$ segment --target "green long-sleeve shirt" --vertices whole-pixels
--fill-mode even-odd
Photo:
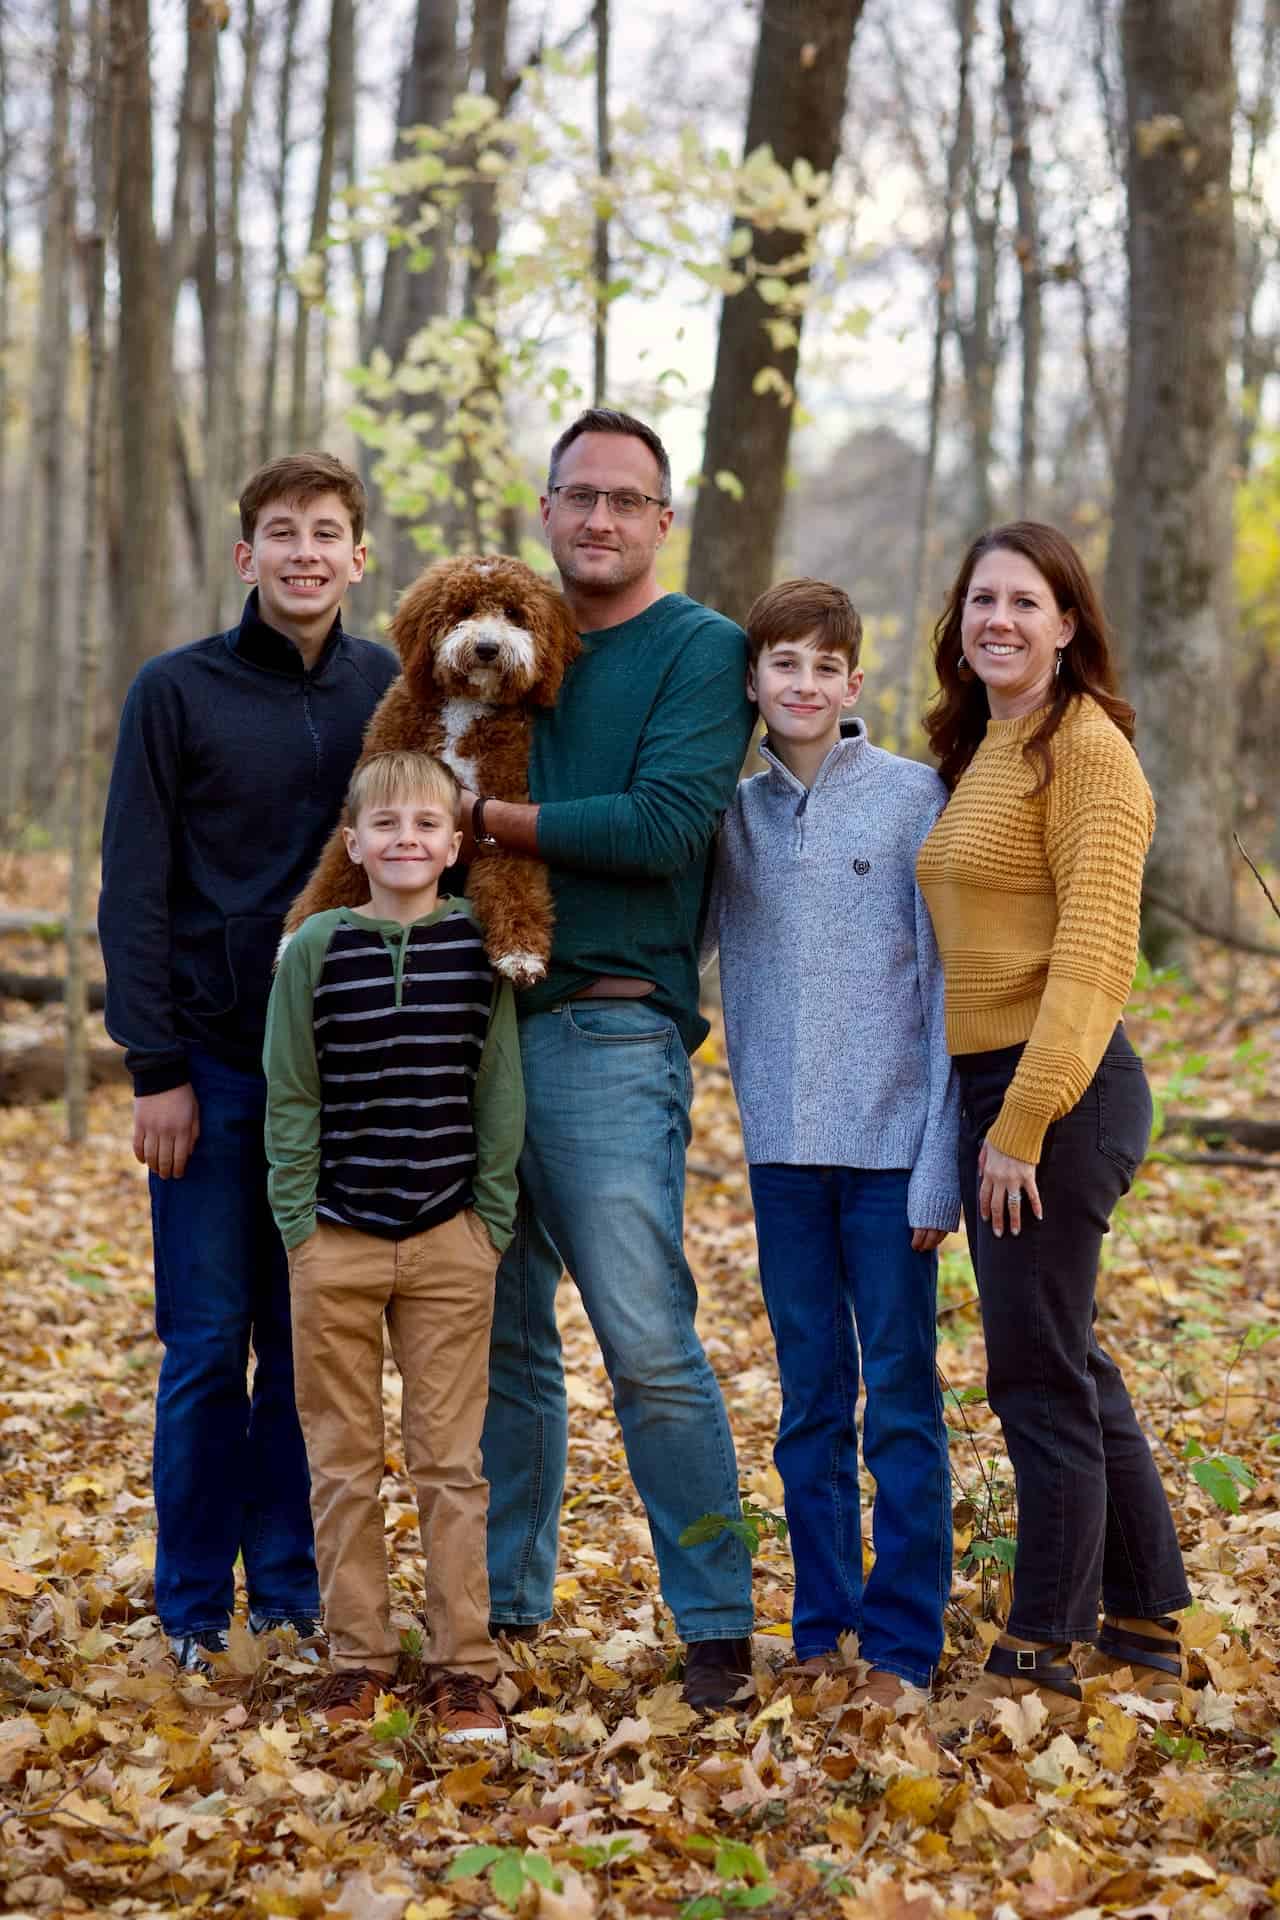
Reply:
[[[264,1062],[268,1083],[266,1131],[270,1204],[287,1248],[294,1248],[314,1230],[317,1214],[389,1239],[424,1230],[471,1203],[500,1252],[514,1233],[517,1162],[524,1134],[524,1093],[511,988],[492,974],[467,902],[444,899],[433,912],[407,927],[341,909],[311,916],[281,957],[268,1009]]]
[[[654,1006],[674,1020],[691,1052],[708,1031],[698,1012],[697,942],[705,901],[708,848],[734,789],[755,714],[745,696],[745,639],[736,624],[683,595],[671,593],[621,625],[582,635],[584,652],[567,677],[557,707],[538,714],[529,769],[531,798],[539,805],[538,848],[550,867],[555,909],[551,964],[546,980],[517,996],[520,1017],[547,1008],[602,973],[652,980]]]

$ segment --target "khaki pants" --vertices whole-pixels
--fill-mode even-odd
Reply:
[[[380,1490],[385,1464],[382,1386],[384,1316],[403,1383],[402,1428],[406,1468],[416,1492],[425,1569],[426,1656],[432,1664],[496,1680],[501,1667],[488,1630],[486,1539],[488,1485],[483,1475],[480,1440],[487,1402],[489,1351],[497,1255],[481,1222],[470,1208],[436,1227],[397,1243],[322,1220],[290,1257],[295,1392],[311,1476],[310,1498],[320,1588],[333,1665],[394,1674],[399,1648],[392,1628]]]

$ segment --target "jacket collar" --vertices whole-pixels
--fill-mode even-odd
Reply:
[[[866,724],[859,716],[841,722],[841,737],[826,756],[810,789],[806,789],[803,783],[772,751],[767,734],[760,742],[758,751],[769,767],[769,781],[772,786],[804,798],[824,787],[846,785],[860,772],[865,761],[865,750],[869,743]]]
[[[248,665],[294,679],[302,679],[306,674],[301,654],[292,641],[268,624],[260,615],[258,590],[255,586],[246,600],[239,625],[226,635],[229,648]],[[335,617],[321,653],[309,676],[314,679],[323,673],[344,638],[340,611]]]

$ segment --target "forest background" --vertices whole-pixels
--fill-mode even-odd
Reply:
[[[1015,1920],[1018,1915],[1244,1920],[1280,1903],[1280,1657],[1276,1629],[1280,1281],[1272,1256],[1280,1099],[1275,773],[1280,737],[1280,442],[1277,438],[1280,0],[652,0],[382,0],[0,0],[0,543],[14,561],[0,640],[0,1191],[0,1837],[6,1902],[13,1911],[341,1915],[416,1920],[487,1910],[559,1915],[841,1911],[851,1920]],[[677,1701],[672,1642],[590,1334],[565,1298],[575,1452],[555,1629],[508,1678],[517,1742],[511,1767],[450,1767],[407,1706],[349,1742],[329,1742],[304,1713],[309,1668],[240,1634],[214,1687],[173,1678],[150,1609],[149,1424],[156,1363],[144,1181],[128,1156],[128,1088],[83,1005],[102,1000],[92,921],[100,808],[121,694],[142,659],[236,618],[234,498],[247,471],[274,452],[319,443],[358,461],[372,491],[372,571],[347,613],[367,633],[433,553],[500,545],[546,567],[535,506],[553,433],[593,398],[651,418],[673,448],[679,511],[664,578],[739,617],[770,579],[811,571],[845,584],[867,617],[873,735],[919,753],[931,624],[967,539],[990,521],[1027,512],[1065,527],[1103,580],[1161,822],[1148,876],[1143,963],[1129,1019],[1158,1091],[1158,1139],[1107,1253],[1102,1334],[1120,1345],[1173,1498],[1199,1604],[1187,1622],[1192,1684],[1175,1714],[1127,1694],[1099,1702],[1074,1740],[1018,1716],[956,1748],[846,1711],[843,1693],[783,1682],[790,1579],[769,1447],[777,1406],[738,1139],[717,1030],[701,1053],[688,1230],[710,1355],[727,1387],[756,1543],[760,1714],[698,1727]],[[1017,1512],[983,1384],[971,1273],[957,1241],[944,1252],[940,1326],[954,1440],[957,1575],[943,1679],[963,1683],[1006,1604]],[[408,1632],[421,1582],[403,1461],[390,1443],[388,1519],[398,1605]]]

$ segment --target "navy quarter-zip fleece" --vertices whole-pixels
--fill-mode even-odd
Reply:
[[[127,1049],[126,1062],[139,1095],[163,1092],[187,1080],[186,1046],[193,1042],[241,1071],[259,1071],[271,970],[284,913],[306,880],[338,816],[369,718],[399,668],[388,649],[345,633],[338,617],[314,668],[307,670],[295,645],[261,619],[254,589],[237,628],[158,655],[141,668],[125,700],[106,810],[99,929],[107,973],[106,1028]]]

